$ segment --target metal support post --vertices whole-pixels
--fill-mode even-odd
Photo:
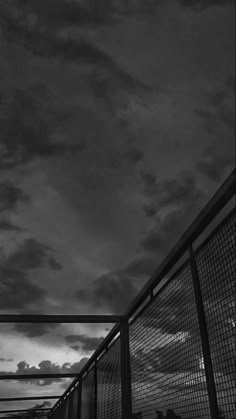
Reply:
[[[94,371],[94,378],[95,382],[94,395],[94,419],[97,419],[97,361],[95,362]]]
[[[192,275],[194,292],[198,317],[200,332],[203,355],[205,368],[206,378],[209,400],[211,416],[212,419],[220,419],[216,390],[214,376],[211,354],[208,336],[207,326],[206,321],[203,301],[200,283],[198,271],[194,253],[192,246],[190,244],[189,248],[191,271]]]
[[[128,319],[124,318],[120,326],[120,333],[121,355],[121,387],[122,409],[122,419],[132,419],[132,399],[131,376],[130,358],[129,335],[129,326]]]
[[[82,419],[82,377],[80,381],[79,380],[78,391],[78,410],[77,415],[78,419]]]

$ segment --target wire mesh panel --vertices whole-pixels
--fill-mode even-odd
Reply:
[[[202,353],[196,308],[193,291],[191,273],[189,265],[185,265],[172,279],[170,283],[165,285],[161,291],[156,295],[148,306],[139,314],[130,327],[131,370],[132,384],[133,413],[142,412],[142,418],[160,418],[168,412],[167,417],[178,417],[182,419],[203,418],[210,418],[208,395],[207,391],[205,373],[201,363]]]
[[[235,293],[234,285],[235,275],[235,214],[232,213],[209,240],[205,244],[196,255],[196,259],[203,298],[208,331],[209,340],[214,372],[218,401],[220,407],[222,412],[222,417],[231,419],[236,417],[235,400],[236,400],[235,381]]]
[[[117,419],[121,418],[121,376],[120,353],[120,338],[115,341],[115,342],[102,357],[97,363],[97,419]]]
[[[63,405],[64,403],[63,414],[63,419],[69,419],[69,405],[70,401],[68,397],[66,401],[64,401]]]
[[[95,371],[93,368],[83,380],[82,383],[82,391],[81,410],[81,419],[94,419],[95,417]]]
[[[79,386],[77,386],[74,390],[70,396],[70,414],[69,419],[78,419],[79,411],[78,413],[79,401]]]
[[[55,419],[62,419],[63,417],[63,411],[64,407],[62,403],[55,411],[52,415],[52,418]]]

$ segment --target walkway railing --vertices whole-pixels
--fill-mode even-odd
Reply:
[[[192,419],[207,418],[217,419],[226,418],[231,419],[236,418],[234,377],[235,373],[234,355],[235,349],[235,300],[234,289],[235,267],[235,212],[232,208],[235,191],[236,175],[234,171],[199,215],[141,291],[131,306],[123,316],[103,316],[102,322],[117,323],[66,391],[58,400],[47,416],[52,419],[93,419],[170,418]],[[16,321],[49,322],[101,322],[100,316],[42,316],[21,317],[0,315],[0,322]],[[8,379],[24,379],[25,377],[11,375]]]

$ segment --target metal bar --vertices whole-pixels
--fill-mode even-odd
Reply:
[[[78,410],[77,415],[78,419],[81,419],[82,415],[82,379],[79,383],[78,392]]]
[[[154,273],[135,299],[124,315],[129,318],[139,307],[150,294],[150,292],[163,278],[184,254],[188,249],[189,243],[193,243],[196,238],[200,235],[209,224],[221,210],[233,196],[235,194],[236,174],[236,170],[235,168],[231,174],[203,209],[195,220],[182,236],[166,258],[156,271]]]
[[[35,413],[50,412],[51,409],[50,408],[46,409],[45,408],[41,409],[36,409],[30,410],[22,409],[24,410],[19,409],[15,410],[0,410],[0,413],[24,413],[28,414]]]
[[[97,419],[97,362],[95,362],[94,371],[95,388],[94,391],[94,419]]]
[[[67,419],[71,419],[73,411],[73,395],[71,394],[72,395],[68,397],[68,399],[67,403],[69,404],[68,409],[68,415]]]
[[[77,323],[119,323],[121,320],[121,316],[109,315],[20,315],[0,314],[0,323],[42,323],[40,324],[49,323],[49,324],[56,323],[70,323],[68,324]]]
[[[9,402],[22,401],[26,401],[43,400],[53,400],[58,399],[60,398],[59,394],[58,396],[43,396],[25,397],[7,398],[0,398],[0,402]]]
[[[129,337],[129,326],[128,321],[126,318],[121,324],[120,334],[121,362],[121,386],[122,408],[122,419],[132,419],[132,402],[131,377],[130,360]]]
[[[1,374],[0,377],[0,381],[3,380],[31,380],[57,378],[71,378],[78,377],[79,375],[79,373],[68,373],[48,374],[42,374],[38,373],[40,374]]]
[[[189,249],[191,270],[194,290],[197,312],[200,332],[203,354],[205,369],[207,386],[210,406],[211,416],[212,419],[216,419],[220,418],[216,389],[215,384],[213,368],[211,356],[210,346],[209,344],[208,333],[205,315],[204,305],[202,296],[200,283],[197,266],[193,249],[191,244],[189,247]]]
[[[22,414],[19,414],[19,416],[15,414],[14,414],[10,416],[9,415],[5,416],[1,416],[1,419],[19,419],[32,418],[32,412],[24,412],[23,415],[25,416],[22,416]],[[44,419],[46,414],[48,419],[48,415],[47,412],[36,412],[37,418],[37,419],[40,418],[44,417]],[[17,412],[19,412],[18,410]]]

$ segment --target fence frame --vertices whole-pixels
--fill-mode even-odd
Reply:
[[[198,271],[195,259],[195,254],[203,244],[201,243],[197,250],[193,250],[194,243],[220,212],[235,195],[236,177],[236,169],[230,175],[172,249],[168,255],[144,286],[125,313],[121,316],[82,315],[72,316],[16,315],[0,315],[0,323],[115,323],[115,325],[83,368],[78,374],[50,374],[26,375],[8,374],[0,375],[0,380],[10,380],[48,378],[75,378],[64,393],[60,397],[54,396],[50,398],[59,398],[56,403],[49,411],[47,408],[48,417],[52,419],[54,414],[57,410],[68,398],[73,392],[75,387],[78,387],[78,408],[79,418],[81,415],[81,397],[83,378],[91,367],[95,367],[95,412],[97,402],[96,365],[98,358],[104,351],[109,350],[109,345],[119,333],[120,339],[121,369],[121,387],[122,419],[132,419],[132,397],[130,363],[129,330],[129,323],[146,301],[151,301],[154,294],[154,290],[157,286],[183,256],[187,253],[190,264],[196,306],[205,366],[207,386],[211,416],[212,419],[216,419],[220,418],[213,370],[205,314],[200,285]],[[17,400],[26,400],[26,398],[17,398]],[[0,399],[1,402],[7,399]]]

